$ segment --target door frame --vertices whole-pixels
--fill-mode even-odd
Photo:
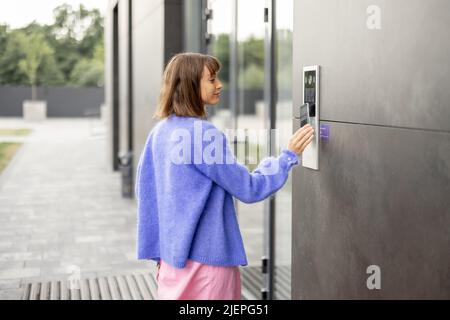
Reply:
[[[269,137],[269,144],[270,156],[277,156],[277,137],[272,134],[272,130],[276,129],[276,105],[277,101],[276,92],[277,92],[276,69],[276,0],[266,0],[265,9],[265,36],[264,40],[265,58],[265,72],[264,97],[265,104],[268,116],[268,120],[270,132]],[[265,282],[265,287],[262,292],[262,298],[265,300],[274,300],[275,257],[275,227],[276,221],[275,217],[276,205],[276,196],[272,194],[266,202],[264,233],[264,247],[265,257],[262,258]]]

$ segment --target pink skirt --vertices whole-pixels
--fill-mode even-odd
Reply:
[[[161,260],[161,263],[158,269],[156,278],[158,285],[157,300],[241,300],[241,283],[239,266],[230,267],[206,265],[188,259],[186,266],[181,269],[173,267]]]

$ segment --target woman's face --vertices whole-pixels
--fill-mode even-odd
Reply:
[[[202,100],[205,105],[215,105],[219,103],[221,94],[222,84],[216,75],[211,75],[209,70],[205,65],[202,77],[200,87],[201,85],[201,96]]]

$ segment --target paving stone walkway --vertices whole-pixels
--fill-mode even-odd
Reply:
[[[120,198],[120,174],[112,172],[107,161],[107,144],[105,129],[100,120],[68,119],[50,120],[40,123],[28,123],[21,120],[0,118],[0,128],[33,128],[33,133],[23,140],[23,144],[11,163],[0,176],[0,299],[20,299],[25,283],[71,276],[79,272],[80,278],[96,276],[99,274],[154,271],[154,263],[147,261],[137,261],[135,253],[136,225],[136,201]]]

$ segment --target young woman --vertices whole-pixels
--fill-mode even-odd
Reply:
[[[298,157],[313,138],[313,128],[308,125],[295,132],[279,156],[265,158],[251,174],[246,167],[237,162],[229,148],[225,135],[206,120],[206,106],[219,103],[222,85],[218,77],[220,62],[212,56],[193,53],[185,53],[174,56],[167,66],[164,74],[159,103],[156,115],[161,120],[149,134],[138,164],[135,190],[138,203],[138,259],[150,259],[158,262],[158,299],[236,300],[241,298],[240,265],[248,265],[232,197],[247,203],[262,201],[280,189],[286,182],[290,169],[298,163]]]

